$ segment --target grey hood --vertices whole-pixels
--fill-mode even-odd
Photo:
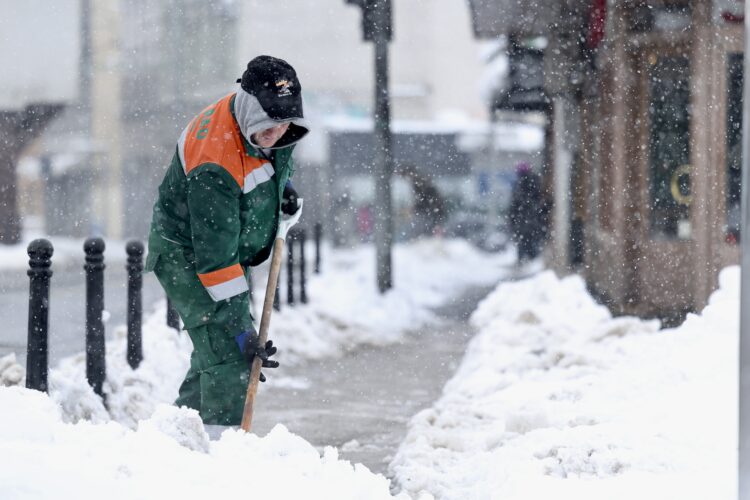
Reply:
[[[290,146],[297,143],[310,131],[306,121],[302,115],[302,109],[299,110],[299,116],[277,119],[271,118],[261,105],[257,97],[245,91],[238,85],[234,106],[234,113],[242,134],[253,147],[261,148],[253,142],[252,136],[257,132],[285,123],[290,123],[288,130],[277,142],[271,149],[278,149]]]

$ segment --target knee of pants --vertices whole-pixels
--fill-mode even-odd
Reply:
[[[199,412],[204,422],[208,424],[225,425],[239,425],[242,417],[249,377],[249,368],[243,359],[213,366],[201,372],[200,377],[201,405]]]
[[[209,324],[189,329],[188,333],[193,344],[193,352],[191,358],[191,366],[198,371],[203,371],[211,367],[221,364],[243,359],[240,349],[234,338],[220,325]]]

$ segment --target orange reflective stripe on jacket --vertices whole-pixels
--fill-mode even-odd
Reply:
[[[258,183],[268,181],[273,174],[273,168],[268,161],[248,155],[245,151],[242,135],[230,108],[231,100],[235,94],[230,94],[203,110],[183,131],[178,143],[178,151],[186,175],[203,164],[211,163],[221,166],[232,176],[244,193],[251,191]]]

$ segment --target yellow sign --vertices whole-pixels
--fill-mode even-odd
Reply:
[[[680,184],[680,177],[687,176],[690,181],[690,164],[685,164],[676,169],[675,170],[672,175],[670,185],[671,194],[673,198],[677,203],[686,206],[690,206],[692,199],[692,194],[690,190],[686,193],[682,192]]]

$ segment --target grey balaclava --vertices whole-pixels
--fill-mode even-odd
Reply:
[[[288,130],[271,149],[278,149],[295,144],[309,132],[303,113],[303,104],[300,85],[294,69],[283,60],[269,56],[258,56],[249,62],[245,71],[240,79],[234,106],[235,116],[244,137],[256,148],[261,148],[253,140],[252,136],[257,132],[285,123],[290,122]]]

